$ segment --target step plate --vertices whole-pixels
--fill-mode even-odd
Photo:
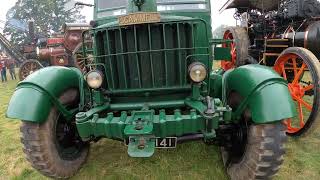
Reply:
[[[133,138],[129,138],[128,151],[128,155],[131,157],[150,157],[154,154],[155,146],[155,139],[152,137],[131,137]]]

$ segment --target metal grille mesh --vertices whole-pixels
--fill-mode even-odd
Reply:
[[[186,57],[194,52],[194,24],[178,22],[176,23],[164,23],[137,25],[125,27],[120,27],[101,30],[97,32],[95,40],[97,49],[98,61],[106,65],[107,88],[114,90],[136,89],[147,88],[167,88],[187,85],[187,68],[189,63],[186,61]]]

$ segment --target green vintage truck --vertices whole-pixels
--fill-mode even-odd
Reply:
[[[231,179],[264,179],[273,176],[278,170],[283,161],[286,128],[282,121],[295,116],[294,105],[285,80],[268,67],[257,65],[247,65],[226,71],[220,70],[212,71],[213,60],[230,59],[230,49],[216,46],[228,42],[221,40],[213,40],[211,33],[211,6],[209,0],[95,0],[94,9],[94,19],[91,30],[85,32],[83,36],[91,36],[93,40],[93,48],[88,48],[83,41],[83,57],[94,57],[94,63],[86,65],[88,73],[84,74],[76,68],[58,67],[44,68],[34,73],[18,84],[7,109],[7,117],[23,121],[21,129],[23,149],[32,166],[46,176],[57,178],[68,178],[75,174],[85,161],[88,154],[90,143],[106,138],[121,141],[128,147],[128,155],[135,158],[144,158],[152,156],[157,148],[175,148],[179,142],[202,139],[206,144],[216,144],[221,147],[222,157],[227,172]]]

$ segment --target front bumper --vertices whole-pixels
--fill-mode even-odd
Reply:
[[[195,101],[188,99],[190,100],[185,100],[185,108],[176,108],[173,112],[163,109],[157,110],[153,109],[141,110],[123,111],[119,114],[111,112],[103,116],[101,115],[103,111],[110,110],[111,105],[105,105],[94,108],[87,112],[81,112],[76,115],[76,125],[80,136],[83,140],[87,140],[104,137],[106,138],[124,141],[129,139],[139,139],[143,138],[145,143],[151,145],[146,147],[153,147],[150,149],[154,149],[154,137],[159,137],[163,138],[168,137],[179,137],[190,134],[203,134],[205,139],[211,138],[215,138],[215,129],[217,129],[220,121],[231,120],[231,108],[223,107],[221,102],[216,99],[210,99],[213,111],[209,114],[204,113],[207,111],[206,104],[200,101]],[[131,148],[137,151],[144,151],[137,148]],[[154,154],[149,151],[148,156]],[[132,146],[137,146],[134,143]],[[128,149],[130,149],[130,143]],[[142,157],[140,152],[140,157]]]

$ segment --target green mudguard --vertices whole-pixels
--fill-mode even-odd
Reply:
[[[274,71],[270,68],[265,66],[257,65],[246,65],[226,72],[223,76],[222,80],[223,84],[223,95],[222,95],[225,102],[227,101],[228,95],[232,92],[238,92],[243,100],[241,106],[250,110],[253,121],[258,124],[269,123],[286,119],[294,117],[296,113],[294,103],[290,94],[287,86],[287,82]],[[238,115],[242,113],[241,111]]]
[[[81,73],[78,69],[54,66],[41,69],[37,71],[29,76],[23,81],[19,83],[9,103],[6,115],[9,118],[32,122],[37,123],[41,123],[45,121],[50,111],[52,106],[59,103],[58,99],[61,94],[68,89],[73,88],[79,88],[79,79],[83,77],[81,77]]]

